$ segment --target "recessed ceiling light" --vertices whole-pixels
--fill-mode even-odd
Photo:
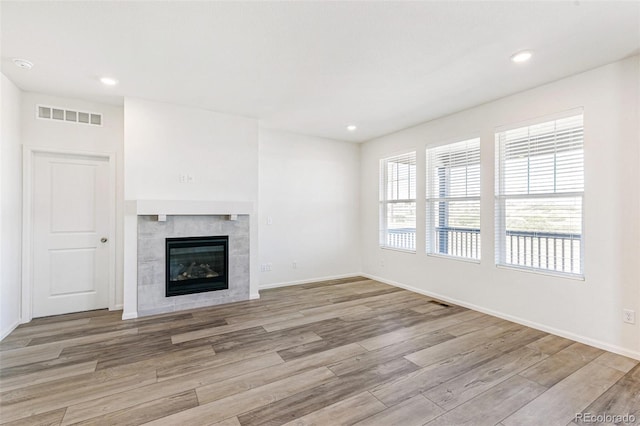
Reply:
[[[527,50],[523,51],[518,52],[511,56],[511,60],[515,63],[523,63],[529,60],[532,56],[532,52]]]
[[[14,64],[20,68],[27,70],[29,70],[33,67],[33,63],[27,60],[18,58],[14,58],[13,60]]]
[[[352,124],[353,125],[349,125],[348,124],[347,129],[349,132],[353,132],[357,130],[357,126]]]
[[[104,77],[99,80],[103,83],[103,84],[109,86],[113,86],[117,84],[118,82],[118,80],[112,78],[106,77]]]

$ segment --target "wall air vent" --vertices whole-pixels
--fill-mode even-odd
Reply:
[[[102,126],[102,114],[98,113],[69,110],[64,108],[42,105],[36,105],[36,118],[41,119],[80,124],[85,124],[95,126]]]

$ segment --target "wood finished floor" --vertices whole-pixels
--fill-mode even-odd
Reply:
[[[351,278],[262,291],[257,300],[121,322],[121,312],[97,311],[38,319],[19,327],[0,343],[0,423],[16,425],[100,424],[119,425],[333,425],[346,424],[369,425],[572,425],[576,413],[634,415],[640,423],[640,366],[637,361],[456,306],[447,306],[427,297],[362,278]]]

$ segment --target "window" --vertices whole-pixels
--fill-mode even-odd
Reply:
[[[575,115],[524,127],[503,131],[496,134],[496,264],[507,265],[566,274],[583,275],[583,241],[582,237],[583,219],[584,170],[583,153],[583,115]]]
[[[480,259],[480,141],[478,138],[427,149],[426,157],[427,167],[427,227],[427,253],[438,254],[473,259]]]
[[[415,251],[416,219],[416,153],[413,152],[380,160],[380,232],[379,241],[381,247],[391,248]]]

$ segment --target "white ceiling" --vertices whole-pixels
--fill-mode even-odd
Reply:
[[[227,113],[260,118],[263,125],[311,135],[354,141],[365,140],[611,62],[640,51],[640,2],[216,2],[59,2],[1,2],[2,72],[24,90],[88,99],[96,101],[121,104],[124,95],[204,108]],[[510,63],[509,56],[520,49],[533,49],[535,56],[526,66]],[[16,68],[10,61],[17,56],[36,63],[30,72]],[[115,87],[103,87],[97,80],[102,76],[113,76],[121,82]],[[345,128],[350,123],[358,124],[358,131],[349,134]]]

